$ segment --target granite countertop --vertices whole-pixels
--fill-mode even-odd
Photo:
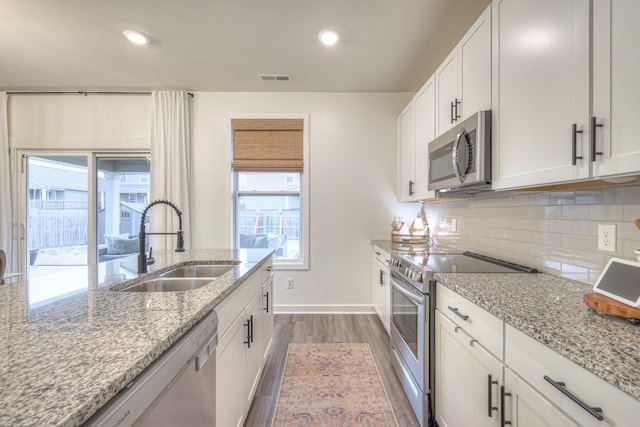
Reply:
[[[640,326],[635,326],[623,318],[596,312],[583,303],[584,294],[592,291],[591,285],[543,273],[533,274],[505,273],[450,273],[436,275],[436,279],[445,286],[582,367],[627,393],[636,399],[640,399]]]
[[[56,274],[0,286],[0,426],[77,426],[86,420],[138,375],[145,368],[251,275],[273,252],[268,249],[252,249],[189,250],[183,253],[168,251],[154,251],[155,263],[149,267],[150,273],[137,275],[137,255],[85,267],[79,267]],[[202,288],[183,292],[149,293],[110,291],[131,285],[180,265],[202,262],[215,264],[239,260],[238,265]],[[61,296],[55,296],[54,290],[65,293]]]

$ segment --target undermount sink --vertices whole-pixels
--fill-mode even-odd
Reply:
[[[235,267],[236,267],[236,264],[201,264],[199,265],[188,265],[179,267],[161,275],[160,277],[173,278],[213,278],[218,277]]]
[[[147,280],[127,288],[120,290],[123,292],[172,292],[192,290],[199,288],[211,282],[211,278],[188,278],[166,277]]]

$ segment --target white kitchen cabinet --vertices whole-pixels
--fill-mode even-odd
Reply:
[[[503,383],[503,364],[492,355],[475,339],[460,326],[444,315],[440,310],[436,310],[436,341],[435,346],[436,356],[436,380],[434,397],[436,406],[436,419],[440,427],[469,427],[500,426],[499,395],[500,387]]]
[[[427,200],[435,197],[435,191],[428,191],[428,143],[435,138],[435,91],[434,78],[428,80],[401,113],[398,118],[398,181],[397,185],[398,199],[403,202]]]
[[[414,192],[415,178],[415,109],[413,99],[398,116],[397,124],[398,156],[397,185],[397,190],[398,200],[401,202],[411,201]]]
[[[494,0],[492,8],[493,65],[492,69],[493,93],[493,188],[498,189],[532,186],[583,179],[590,176],[588,145],[589,136],[590,56],[589,1],[579,0],[556,1],[552,0],[531,1],[527,0]],[[574,124],[576,132],[574,140],[572,131]]]
[[[273,332],[273,300],[269,298],[269,312],[264,310],[266,302],[265,292],[272,294],[272,276],[271,272],[272,260],[268,259],[262,266],[260,270],[254,273],[215,308],[219,321],[218,327],[219,343],[216,352],[217,377],[216,382],[216,425],[227,426],[241,426],[248,412],[262,373],[263,367],[271,344]]]
[[[261,336],[261,345],[263,357],[263,365],[265,364],[268,357],[273,339],[274,324],[273,311],[273,278],[271,274],[263,284],[262,289],[262,295],[263,301],[262,301]]]
[[[489,5],[435,72],[436,131],[436,135],[440,135],[455,125],[478,111],[491,109],[491,8]]]
[[[504,420],[509,423],[513,427],[537,427],[541,426],[558,427],[578,427],[578,424],[555,406],[549,401],[515,374],[511,369],[505,367],[504,389],[500,392],[505,393],[504,400]]]
[[[240,314],[231,325],[224,336],[220,337],[216,351],[216,425],[234,427],[242,426],[245,418],[243,373],[244,342],[246,335],[245,318]]]
[[[543,397],[565,414],[577,425],[588,427],[636,426],[640,417],[640,402],[624,392],[562,356],[537,341],[511,326],[507,325],[505,331],[505,364]],[[569,397],[566,393],[570,393],[586,407],[601,409],[602,421],[596,417],[598,412],[590,412]],[[507,417],[516,404],[507,400]],[[507,386],[504,391],[513,394],[513,389]],[[559,422],[551,425],[564,425]],[[556,382],[555,387],[549,380]],[[543,417],[542,413],[536,415]]]
[[[243,394],[245,401],[245,407],[248,412],[262,372],[263,360],[263,356],[261,344],[261,331],[262,327],[260,322],[262,314],[262,286],[259,291],[255,294],[247,306],[244,313],[245,320],[244,325],[247,330],[243,342],[245,343],[244,366],[243,379],[244,377],[244,390]]]
[[[391,303],[390,276],[389,261],[390,255],[385,251],[379,247],[374,245],[373,268],[373,279],[372,283],[373,287],[374,308],[384,326],[388,333],[390,329],[390,307]]]
[[[638,99],[640,92],[640,81],[637,76],[640,65],[640,50],[637,45],[640,38],[640,27],[637,23],[640,12],[640,2],[636,0],[593,0],[593,116],[598,124],[603,126],[595,128],[594,137],[590,142],[588,160],[592,162],[594,177],[604,177],[612,175],[627,174],[640,171],[640,145],[636,134],[637,120],[640,115],[640,103]]]

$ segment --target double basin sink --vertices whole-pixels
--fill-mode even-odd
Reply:
[[[181,266],[160,275],[160,276],[146,280],[121,290],[123,292],[167,292],[186,291],[199,288],[211,282],[213,279],[222,275],[238,265],[238,263],[231,263],[227,264],[201,264]]]

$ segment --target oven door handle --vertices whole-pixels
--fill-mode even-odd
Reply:
[[[424,299],[423,295],[419,296],[408,290],[407,290],[395,281],[392,276],[391,284],[392,282],[393,287],[414,302],[420,305],[424,305]]]

